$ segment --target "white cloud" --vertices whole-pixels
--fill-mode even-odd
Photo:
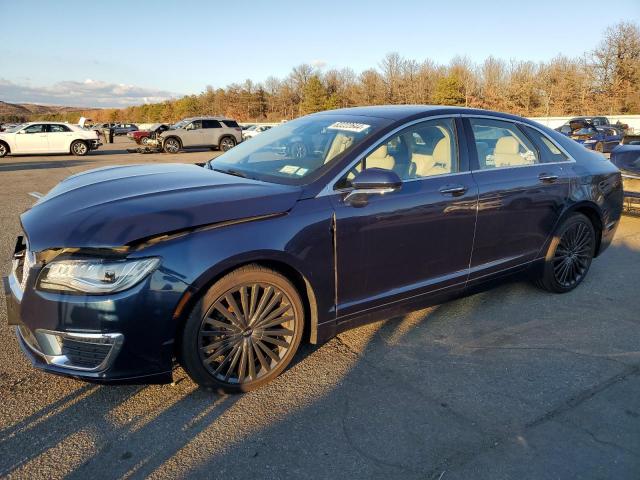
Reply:
[[[85,107],[123,107],[147,103],[154,103],[181,96],[177,93],[131,85],[110,83],[98,80],[88,79],[81,81],[64,81],[56,83],[50,86],[36,87],[26,84],[17,84],[8,80],[0,78],[0,99],[7,102],[30,103]]]
[[[320,69],[324,68],[327,64],[328,63],[324,60],[320,59],[316,59],[311,61],[311,65],[316,68]]]

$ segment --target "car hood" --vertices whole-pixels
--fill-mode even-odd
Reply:
[[[111,248],[123,246],[152,236],[223,222],[286,212],[291,209],[301,194],[301,187],[267,183],[233,176],[193,165],[177,164],[135,165],[103,168],[72,176],[61,182],[21,216],[22,225],[30,244],[30,249],[37,252],[51,248]]]

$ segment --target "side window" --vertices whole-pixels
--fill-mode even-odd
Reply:
[[[189,130],[194,130],[201,129],[202,127],[202,121],[193,121],[188,125],[186,129]]]
[[[63,125],[55,124],[50,124],[48,127],[48,131],[52,133],[56,133],[69,132],[70,130],[69,128]]]
[[[37,125],[32,125],[24,129],[24,133],[28,134],[43,133],[45,132],[45,125],[41,124],[35,124]]]
[[[437,119],[423,122],[404,129],[398,134],[386,140],[349,171],[344,177],[337,182],[335,188],[339,189],[350,187],[352,179],[364,168],[380,168],[394,170],[403,181],[459,172],[459,166],[457,142],[454,119]]]
[[[566,135],[570,135],[572,131],[571,127],[568,125],[563,125],[561,128],[560,132]]]
[[[547,136],[535,129],[524,125],[525,132],[535,143],[541,156],[541,161],[545,163],[554,162],[568,161],[569,159]]]
[[[208,129],[211,128],[221,128],[221,123],[215,120],[203,120],[202,123],[202,128]]]
[[[223,120],[222,122],[226,127],[231,128],[239,128],[239,126],[237,122],[233,120]],[[209,127],[204,127],[207,128]],[[211,127],[214,128],[216,127]]]
[[[475,119],[470,119],[474,137],[480,170],[486,169],[533,165],[540,163],[538,152],[531,142],[516,125],[510,122],[488,119]]]

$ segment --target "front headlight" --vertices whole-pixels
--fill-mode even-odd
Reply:
[[[122,291],[132,287],[153,271],[160,263],[159,258],[148,258],[144,259],[116,261],[103,259],[87,260],[67,260],[55,261],[45,266],[38,277],[37,288],[42,290],[97,294],[102,293],[112,293]]]

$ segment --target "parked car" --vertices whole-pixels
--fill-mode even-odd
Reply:
[[[242,133],[243,139],[253,138],[253,137],[270,129],[274,126],[270,125],[257,125],[252,128],[245,130]]]
[[[623,138],[622,132],[615,128],[610,126],[606,127],[602,127],[596,126],[588,121],[579,119],[580,120],[573,120],[567,125],[560,126],[557,130],[571,138],[585,147],[589,149],[604,153],[610,152],[614,147],[620,144]]]
[[[99,148],[102,144],[98,135],[95,131],[82,128],[76,125],[54,122],[29,122],[0,133],[0,157],[12,154],[38,154],[69,153],[80,156],[86,155],[90,151]]]
[[[194,117],[182,120],[160,135],[164,151],[168,153],[176,153],[182,149],[187,148],[197,148],[206,147],[226,151],[232,148],[242,141],[242,130],[236,121],[222,117]]]
[[[148,129],[142,130],[138,130],[127,133],[127,137],[131,138],[133,140],[138,144],[146,145],[151,138],[155,138],[156,135],[164,132],[170,128],[168,125],[164,124],[157,123],[152,125]]]
[[[579,121],[583,121],[587,123],[591,124],[597,127],[601,127],[612,126],[608,118],[604,116],[581,116],[570,119],[568,123]]]
[[[486,288],[507,276],[525,272],[547,291],[565,293],[582,283],[593,260],[610,245],[620,219],[622,204],[621,175],[613,164],[557,132],[521,117],[489,111],[450,107],[378,106],[327,111],[290,121],[232,149],[203,166],[159,163],[102,168],[75,175],[61,182],[20,217],[24,232],[16,244],[12,272],[7,282],[8,323],[17,326],[18,340],[29,361],[44,371],[104,383],[171,382],[175,358],[200,386],[231,391],[249,391],[273,379],[286,368],[304,338],[318,344],[349,328],[382,318],[389,318]],[[304,154],[285,145],[301,141],[307,142]]]
[[[250,129],[255,128],[256,125],[254,124],[242,124],[240,125],[243,132]]]
[[[116,124],[114,128],[114,134],[117,135],[125,135],[129,133],[129,132],[133,132],[138,130],[137,126],[133,124]]]
[[[620,169],[622,176],[624,191],[624,195],[629,201],[633,200],[636,204],[640,202],[640,143],[636,144],[630,144],[618,146],[611,152],[610,161]]]

